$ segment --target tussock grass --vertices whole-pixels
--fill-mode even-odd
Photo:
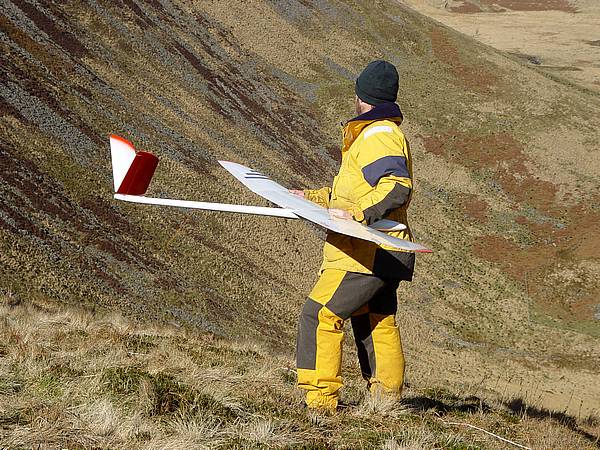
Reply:
[[[142,448],[146,449],[281,448],[374,448],[397,449],[435,448],[503,448],[501,443],[484,434],[446,425],[453,421],[468,422],[532,446],[572,448],[592,448],[596,445],[599,428],[597,420],[578,421],[514,413],[499,401],[468,397],[445,388],[425,390],[410,387],[401,401],[381,396],[371,396],[357,388],[349,388],[346,401],[350,406],[331,416],[304,410],[301,393],[294,386],[291,355],[278,355],[255,343],[218,339],[211,335],[190,332],[172,327],[137,323],[115,315],[104,315],[70,307],[49,306],[35,302],[21,303],[5,295],[1,298],[0,313],[0,443],[11,448]]]

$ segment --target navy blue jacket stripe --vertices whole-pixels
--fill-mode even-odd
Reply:
[[[402,156],[385,156],[371,163],[363,168],[362,171],[363,176],[368,183],[373,187],[375,187],[381,178],[388,175],[393,175],[399,177],[409,178],[410,176],[406,163],[406,158]]]

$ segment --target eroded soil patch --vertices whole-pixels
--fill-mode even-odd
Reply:
[[[483,68],[481,64],[473,64],[463,55],[455,42],[453,42],[448,33],[442,28],[436,27],[431,32],[431,40],[433,53],[436,59],[449,66],[451,72],[461,84],[472,91],[483,93],[492,93],[499,80],[497,75],[490,71]]]
[[[514,209],[525,212],[516,218],[517,224],[525,227],[529,237],[526,243],[516,243],[504,229],[499,229],[499,233],[480,237],[474,241],[473,250],[475,255],[495,264],[517,281],[524,283],[530,296],[547,311],[561,319],[591,320],[594,316],[597,299],[600,294],[600,284],[594,268],[600,254],[600,244],[597,238],[600,234],[600,213],[592,208],[600,199],[569,205],[562,202],[558,197],[559,183],[551,183],[535,176],[527,167],[535,166],[525,153],[523,145],[508,133],[477,135],[457,132],[423,138],[426,150],[474,170],[488,170],[493,174],[491,182],[498,184],[514,204]],[[483,222],[486,218],[486,202],[474,195],[461,197],[459,202],[465,214]],[[565,273],[574,273],[572,283],[565,279]]]

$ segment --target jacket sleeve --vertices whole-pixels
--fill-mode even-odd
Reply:
[[[331,189],[330,187],[322,187],[324,188],[313,190],[303,190],[305,198],[323,207],[328,208],[330,199]]]
[[[410,154],[406,140],[393,133],[381,132],[366,138],[357,157],[358,162],[364,179],[373,189],[358,199],[351,211],[355,220],[368,225],[387,216],[391,211],[400,207],[409,201],[412,189],[411,167]]]

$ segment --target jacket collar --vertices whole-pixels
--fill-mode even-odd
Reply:
[[[385,119],[398,119],[396,121],[400,122],[403,120],[403,116],[399,106],[395,103],[391,102],[387,102],[375,106],[374,108],[369,111],[362,114],[348,121],[348,122],[361,121],[373,121]]]
[[[343,140],[342,153],[346,152],[365,127],[376,121],[386,119],[394,122],[399,125],[403,120],[403,116],[398,104],[391,102],[387,102],[376,106],[371,110],[356,117],[348,121],[343,128]]]

